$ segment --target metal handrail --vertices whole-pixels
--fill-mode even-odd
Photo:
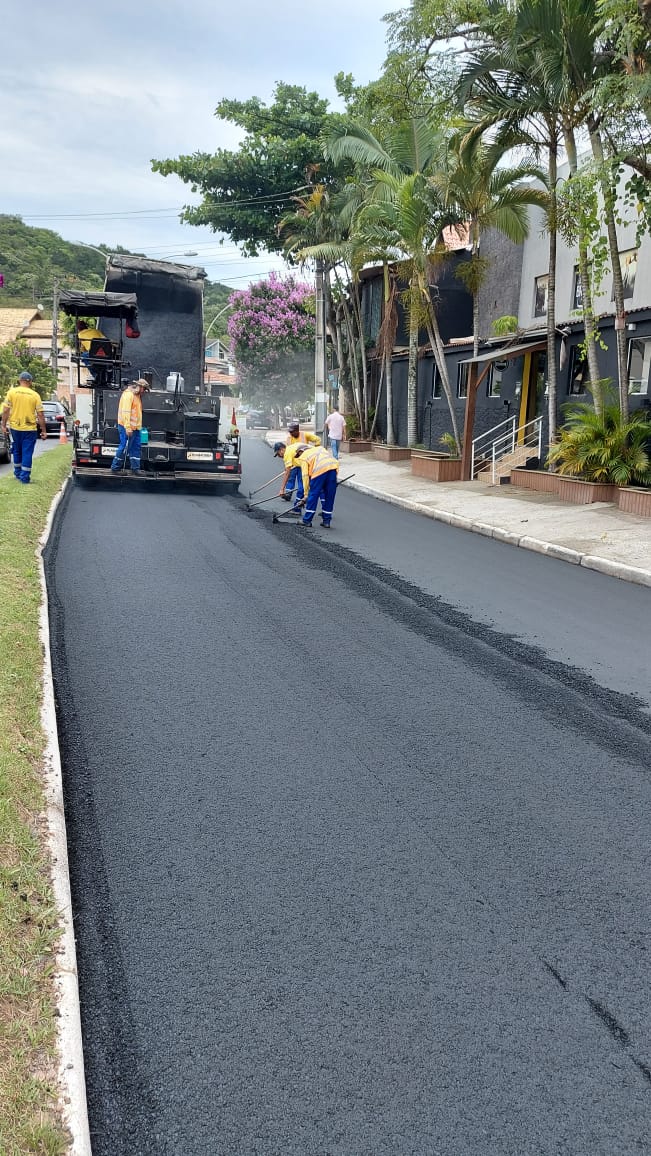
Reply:
[[[515,451],[517,437],[517,444],[527,447],[534,446],[537,442],[538,458],[542,451],[542,417],[538,416],[514,431],[511,437],[506,435],[494,440],[492,448],[491,482],[495,485],[496,477],[496,462],[507,453]]]
[[[514,416],[504,420],[488,430],[474,438],[472,444],[471,467],[471,477],[474,477],[475,469],[475,463],[481,443],[486,441],[486,449],[490,443],[490,435],[504,427],[509,427],[513,436],[515,432],[516,417]]]

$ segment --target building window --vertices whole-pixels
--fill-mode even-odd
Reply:
[[[435,362],[433,362],[432,391],[432,398],[435,399],[442,397],[442,379],[438,368]]]
[[[376,343],[381,325],[382,313],[383,285],[382,278],[377,277],[366,282],[364,298],[364,327],[366,337],[372,344]]]
[[[651,339],[634,339],[629,341],[628,350],[629,394],[648,394],[651,365]]]
[[[501,387],[503,370],[494,363],[490,365],[487,377],[487,382],[486,389],[487,397],[500,397],[501,393]]]
[[[583,293],[578,266],[574,266],[574,275],[572,305],[571,307],[573,311],[581,311],[583,307]]]
[[[570,353],[570,361],[568,383],[568,394],[573,395],[584,395],[588,378],[588,365],[585,353],[581,346],[572,346]]]
[[[468,379],[469,365],[466,363],[459,363],[457,369],[457,398],[466,398],[468,394]]]
[[[624,299],[630,299],[633,297],[637,270],[637,249],[630,249],[632,250],[623,251],[619,254],[624,293]],[[614,300],[614,285],[611,299]]]
[[[534,313],[534,317],[541,317],[546,316],[547,312],[548,286],[549,279],[548,274],[535,278]]]

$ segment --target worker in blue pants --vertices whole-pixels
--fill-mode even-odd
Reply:
[[[290,513],[299,513],[302,500],[305,496],[300,465],[296,461],[296,454],[298,450],[307,448],[306,444],[297,443],[288,445],[284,442],[276,442],[273,447],[274,457],[282,457],[285,470],[278,496],[289,500],[294,490],[294,502]],[[294,476],[295,480],[288,487],[288,481]]]
[[[319,437],[309,431],[301,431],[299,421],[293,420],[288,423],[288,430],[285,443],[287,449],[300,444],[318,447],[322,444]],[[281,496],[289,502],[294,494],[294,509],[297,501],[304,497],[302,493],[293,494],[297,489],[300,476],[300,468],[296,466],[290,469],[284,480],[284,491]]]
[[[321,525],[325,528],[330,527],[332,518],[336,493],[339,462],[325,447],[309,447],[305,449],[298,447],[294,460],[300,464],[302,475],[303,487],[307,496],[300,504],[304,504],[304,512],[300,525],[311,526],[319,501],[321,502]]]

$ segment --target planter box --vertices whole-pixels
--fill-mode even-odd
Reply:
[[[445,455],[440,455],[429,451],[411,450],[411,469],[412,475],[424,478],[436,482],[460,481],[462,463],[460,458],[455,458]]]
[[[510,476],[511,484],[526,489],[542,492],[558,494],[560,476],[541,470],[528,470],[520,468],[511,469]]]
[[[623,511],[646,517],[651,517],[651,489],[640,488],[629,486],[618,488],[617,497],[617,506]]]
[[[404,460],[409,459],[412,453],[411,449],[404,447],[374,443],[373,446],[373,453],[379,460],[389,462]]]
[[[341,449],[345,452],[352,453],[372,452],[373,444],[370,440],[362,439],[350,439],[341,441]]]
[[[599,502],[616,503],[618,487],[614,485],[588,481],[570,476],[566,476],[535,470],[513,469],[511,473],[511,484],[532,490],[556,494],[561,500],[577,504],[588,504]]]

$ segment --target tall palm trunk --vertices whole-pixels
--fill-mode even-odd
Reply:
[[[556,300],[557,232],[557,200],[558,158],[557,145],[554,140],[549,150],[549,261],[548,284],[547,335],[548,424],[549,430],[548,436],[550,445],[556,441],[557,425],[557,374],[556,351]]]
[[[384,295],[384,313],[382,321],[382,339],[384,374],[386,387],[386,425],[387,429],[386,438],[388,445],[395,445],[395,434],[393,418],[393,393],[392,374],[393,350],[395,339],[397,317],[395,307],[395,287],[391,279],[388,262],[384,260],[383,265]]]
[[[613,293],[615,304],[615,331],[617,347],[619,397],[620,411],[623,423],[629,419],[629,389],[627,355],[627,344],[625,326],[625,307],[624,288],[619,251],[615,215],[616,190],[605,176],[603,145],[598,127],[591,127],[590,136],[593,155],[601,173],[601,182],[613,279]]]
[[[352,279],[352,295],[353,307],[359,343],[359,358],[361,374],[360,387],[360,428],[362,438],[366,438],[368,434],[368,364],[366,352],[364,329],[359,288],[359,283],[356,279]]]
[[[603,397],[596,343],[596,324],[591,291],[588,246],[588,240],[583,222],[579,221],[578,230],[578,263],[583,302],[582,308],[585,338],[585,344],[589,373],[596,412],[601,414],[603,410]],[[570,179],[578,173],[578,164],[575,134],[573,128],[565,128],[564,136],[570,174]]]
[[[479,343],[480,339],[479,328],[479,290],[475,284],[472,293],[473,335],[473,357],[476,358],[479,352]],[[472,244],[471,258],[474,262],[479,256],[479,225],[477,219],[471,219],[470,223]]]
[[[417,378],[418,356],[419,312],[419,293],[417,272],[413,272],[410,283],[409,302],[409,343],[408,366],[407,395],[407,442],[409,448],[416,445],[418,440],[417,425]]]

